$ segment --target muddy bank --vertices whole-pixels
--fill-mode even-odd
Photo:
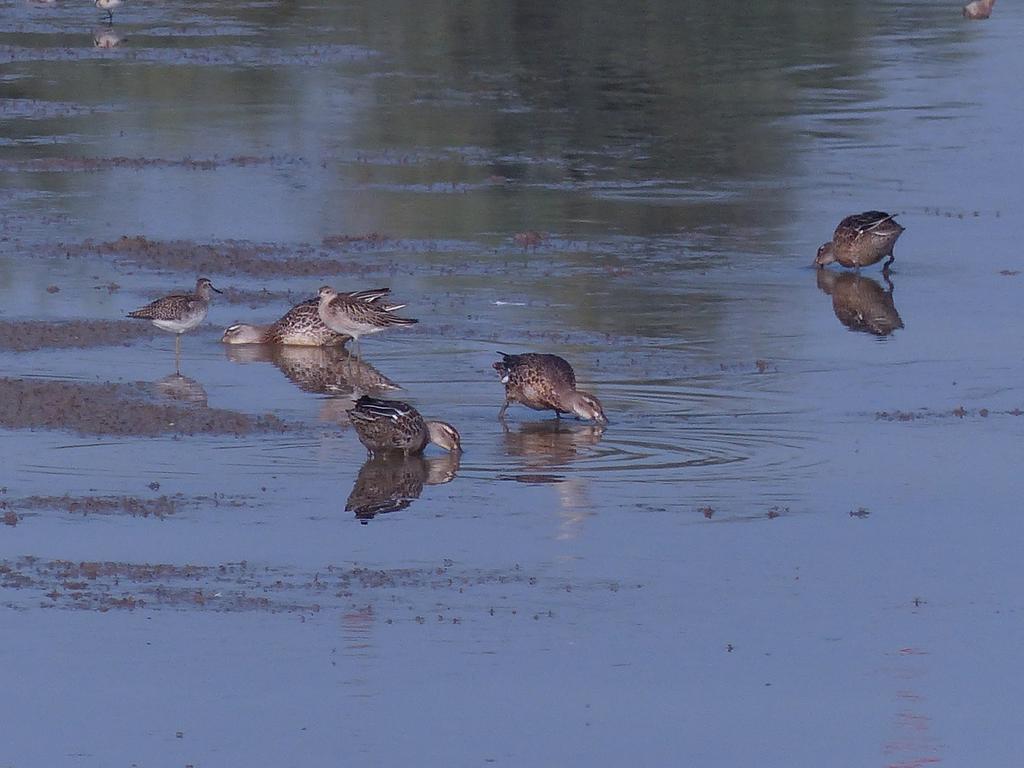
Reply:
[[[74,515],[88,516],[99,515],[125,515],[134,517],[163,519],[187,509],[207,506],[216,507],[224,506],[235,507],[248,506],[251,502],[250,498],[219,494],[191,496],[178,493],[150,498],[128,495],[104,496],[50,496],[36,495],[18,499],[10,499],[3,502],[5,514],[9,511],[20,517],[26,512],[30,514],[46,511],[59,511]]]
[[[92,34],[81,34],[79,46],[43,47],[27,47],[19,45],[0,45],[0,65],[31,62],[79,62],[97,59],[129,59],[133,62],[174,66],[179,65],[211,67],[234,67],[257,68],[291,66],[313,66],[359,64],[377,55],[374,51],[360,46],[339,44],[302,45],[286,49],[270,49],[249,45],[227,45],[215,47],[143,47],[139,42],[141,37],[113,50],[95,47]]]
[[[151,324],[136,321],[122,320],[113,321],[99,320],[76,320],[55,322],[17,321],[0,321],[0,350],[19,352],[36,350],[46,348],[54,349],[83,348],[109,346],[126,346],[132,341],[155,336],[158,332]]]
[[[200,171],[216,170],[220,168],[262,166],[284,167],[309,164],[300,158],[277,156],[234,156],[225,158],[216,157],[199,159],[188,157],[174,159],[137,157],[103,157],[87,158],[51,157],[14,160],[0,160],[0,172],[97,172],[118,169],[137,170],[171,168]]]
[[[59,381],[0,378],[0,426],[10,429],[43,429],[60,430],[92,435],[132,435],[143,436],[213,434],[237,436],[263,432],[281,433],[293,428],[272,414],[257,416],[199,405],[184,406],[152,403],[146,396],[147,384],[88,384]]]
[[[983,407],[976,409],[968,409],[961,405],[949,411],[940,411],[924,408],[914,411],[907,411],[897,410],[876,412],[875,419],[880,421],[899,422],[904,422],[928,419],[944,419],[987,418],[991,416],[1019,416],[1024,415],[1024,411],[1020,407],[1007,410],[996,410]]]
[[[623,587],[617,582],[574,583],[539,578],[517,565],[504,569],[462,569],[449,560],[427,567],[386,569],[329,565],[318,571],[308,572],[236,562],[213,565],[187,565],[49,560],[28,556],[0,562],[0,604],[12,607],[54,607],[100,611],[115,609],[176,609],[230,612],[313,612],[379,603],[388,607],[396,618],[387,620],[460,623],[465,616],[518,618],[555,618],[555,611],[542,604],[552,596],[580,589],[617,594]],[[493,588],[474,599],[474,588]]]
[[[125,236],[117,240],[101,242],[86,241],[78,244],[60,244],[55,247],[56,254],[68,257],[96,257],[109,258],[148,268],[203,274],[238,273],[256,277],[287,276],[308,276],[320,281],[324,275],[359,274],[370,272],[396,272],[399,266],[397,262],[374,257],[361,263],[355,263],[348,257],[355,252],[376,251],[389,241],[381,236],[367,236],[328,238],[334,245],[333,252],[308,244],[290,245],[229,241],[202,243],[185,240],[151,240],[142,236]],[[319,287],[319,283],[312,286],[313,292]]]

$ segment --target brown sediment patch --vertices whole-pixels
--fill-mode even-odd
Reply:
[[[222,494],[187,496],[183,494],[163,495],[153,498],[143,498],[129,495],[109,496],[66,496],[32,496],[7,502],[12,509],[23,510],[56,510],[84,516],[97,515],[124,515],[147,518],[151,517],[163,519],[187,508],[205,506],[220,506],[241,507],[250,505],[251,500],[244,497],[229,497]]]
[[[0,378],[0,426],[10,429],[44,429],[63,430],[92,435],[137,435],[141,436],[211,434],[244,435],[261,432],[282,432],[292,428],[273,414],[258,416],[197,404],[188,406],[152,403],[146,396],[147,384],[96,384],[59,381]]]
[[[1019,408],[1001,411],[994,410],[982,407],[976,410],[967,409],[961,405],[949,411],[935,411],[925,408],[914,411],[895,410],[891,411],[878,411],[875,415],[876,420],[894,422],[908,422],[929,419],[952,418],[963,419],[971,417],[987,418],[996,415],[1022,416],[1024,412]]]
[[[123,54],[133,62],[167,65],[246,67],[311,66],[359,64],[378,55],[374,50],[357,45],[345,44],[316,44],[289,46],[286,50],[247,45],[161,47],[137,47]],[[74,62],[110,58],[112,53],[120,59],[122,48],[114,50],[79,45],[46,47],[18,45],[0,45],[0,63],[55,61]]]
[[[114,609],[181,609],[229,612],[317,612],[324,609],[348,609],[355,605],[372,608],[375,594],[381,604],[396,609],[404,606],[409,620],[421,621],[410,601],[422,602],[440,619],[459,623],[450,606],[438,599],[447,594],[482,617],[498,613],[493,606],[501,602],[503,615],[516,615],[517,610],[506,602],[514,589],[522,596],[535,589],[546,595],[584,589],[619,591],[615,582],[580,583],[541,579],[516,565],[503,569],[461,569],[448,560],[435,566],[388,569],[330,565],[316,572],[300,572],[284,568],[253,565],[243,561],[213,565],[186,565],[83,561],[45,560],[29,556],[0,561],[0,589],[6,590],[2,604],[20,609],[30,605],[102,611]],[[475,605],[468,606],[464,596],[478,594]],[[500,594],[478,592],[489,586],[500,590]]]
[[[49,101],[26,98],[7,98],[4,103],[4,119],[48,119],[61,118],[116,111],[116,107],[99,105],[87,105],[70,102]]]
[[[108,257],[146,267],[194,273],[239,273],[257,277],[276,276],[306,276],[319,278],[326,275],[373,272],[395,272],[398,268],[397,262],[384,262],[377,258],[367,263],[356,263],[338,253],[333,255],[327,251],[308,244],[291,246],[231,240],[212,243],[200,243],[184,240],[159,241],[140,236],[125,236],[117,240],[101,242],[86,241],[79,244],[61,244],[56,247],[57,252],[68,257],[91,256]],[[375,249],[387,239],[353,239],[346,243],[346,253]]]
[[[226,167],[244,167],[268,165],[279,166],[306,165],[307,161],[300,158],[281,156],[234,156],[225,158],[216,157],[200,159],[189,157],[175,159],[136,157],[53,157],[12,160],[0,160],[0,172],[96,172],[114,169],[143,170],[157,168],[177,168],[200,171],[214,170]]]
[[[54,322],[30,321],[0,321],[0,350],[20,352],[48,348],[57,349],[128,345],[131,341],[156,335],[156,329],[148,323],[140,323],[136,321],[75,320]]]
[[[372,245],[380,245],[390,240],[388,236],[378,232],[373,232],[362,235],[332,235],[323,238],[322,245],[326,248],[334,249],[346,247],[350,247],[356,244]]]

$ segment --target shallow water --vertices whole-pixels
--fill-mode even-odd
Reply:
[[[1016,83],[1024,11],[1001,3],[989,22],[966,23],[955,3],[815,3],[755,12],[747,4],[556,7],[543,3],[326,5],[126,3],[108,28],[92,6],[0,0],[0,389],[23,399],[0,408],[0,670],[1,766],[141,764],[393,764],[1010,765],[1019,753],[1015,715],[1024,694],[1012,665],[1022,628],[1017,605],[1022,381],[1020,325],[1024,97]],[[268,322],[327,282],[349,290],[389,285],[420,325],[363,339],[361,367],[341,352],[243,350],[218,343],[231,322]],[[435,451],[400,466],[369,464],[343,413],[354,392],[392,382],[403,390],[383,390],[459,427],[467,450],[458,463]],[[573,362],[582,387],[600,397],[612,421],[606,429],[513,407],[503,428],[494,351],[555,351]],[[876,267],[856,276],[811,269],[813,254],[844,215],[873,208],[895,211],[904,227],[890,283]],[[200,271],[222,288],[202,328],[185,336],[179,376],[171,336],[122,326],[125,313],[161,294],[191,286]]]

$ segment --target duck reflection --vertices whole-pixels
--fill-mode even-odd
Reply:
[[[586,519],[593,514],[594,506],[589,495],[591,484],[588,478],[577,476],[566,476],[557,472],[599,443],[604,433],[604,426],[597,424],[587,424],[556,419],[537,422],[524,422],[515,430],[504,427],[504,443],[507,454],[521,459],[519,471],[506,478],[529,484],[554,484],[559,506],[559,528],[556,538],[567,540],[578,536]]]
[[[596,445],[604,435],[604,427],[596,424],[583,424],[557,419],[537,422],[524,422],[515,430],[510,429],[507,424],[503,425],[506,454],[522,458],[522,468],[528,470],[541,470],[562,467],[576,459],[582,449]],[[523,482],[561,482],[562,478],[556,475],[528,473],[514,477]]]
[[[181,402],[203,406],[207,405],[208,400],[207,393],[202,385],[194,379],[184,376],[179,373],[173,373],[153,383],[155,389],[158,395],[165,399],[176,402]]]
[[[356,517],[364,524],[377,515],[407,508],[414,500],[419,498],[425,485],[438,485],[447,483],[454,479],[459,467],[460,454],[454,453],[442,456],[425,458],[421,455],[382,454],[369,458],[360,469],[353,488],[347,500],[345,510],[354,512]]]
[[[364,360],[353,356],[342,346],[322,347],[308,347],[269,345],[225,345],[224,350],[229,360],[236,363],[269,362],[276,366],[289,380],[302,390],[310,393],[350,396],[358,392],[384,392],[401,388]]]
[[[883,337],[904,326],[893,300],[893,284],[887,275],[883,276],[888,288],[884,288],[877,280],[862,274],[834,272],[825,268],[817,271],[817,287],[832,298],[833,311],[841,323],[852,331],[864,332]]]
[[[125,38],[109,26],[100,26],[93,31],[93,44],[95,48],[102,49],[112,49],[118,47],[123,43]]]

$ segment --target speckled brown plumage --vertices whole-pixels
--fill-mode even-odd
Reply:
[[[995,1],[996,0],[973,0],[963,7],[962,13],[965,18],[973,20],[982,20],[990,17]]]
[[[357,340],[362,335],[376,333],[392,327],[401,327],[416,324],[419,320],[394,316],[393,312],[404,307],[404,304],[389,304],[379,301],[367,301],[364,297],[368,294],[386,294],[388,289],[350,293],[339,293],[329,286],[322,286],[319,291],[319,315],[327,327],[336,332],[346,334]]]
[[[448,423],[437,421],[426,421],[413,406],[400,401],[376,399],[365,395],[358,399],[352,409],[348,410],[349,417],[361,441],[371,454],[394,452],[412,454],[421,453],[430,441],[447,450],[461,451],[459,432]]]
[[[879,211],[868,211],[844,218],[835,229],[832,240],[823,244],[819,249],[814,262],[820,267],[835,262],[845,267],[857,269],[875,264],[887,256],[888,260],[884,266],[886,272],[894,260],[893,246],[905,228],[895,221],[894,215]]]
[[[552,354],[532,353],[513,355],[500,352],[502,360],[494,363],[493,367],[499,372],[506,391],[506,401],[499,413],[499,418],[503,417],[508,405],[518,403],[535,410],[553,410],[557,415],[573,413],[582,418],[606,422],[601,404],[594,396],[576,389],[576,378],[571,365],[561,357]]]
[[[228,344],[259,344],[309,346],[330,346],[343,344],[349,340],[350,336],[333,331],[324,324],[319,313],[319,299],[315,298],[300,303],[291,308],[286,314],[272,324],[266,325],[235,324],[226,329],[221,341]]]
[[[207,278],[198,278],[193,294],[174,294],[157,299],[143,307],[129,313],[128,317],[148,320],[161,329],[180,334],[193,328],[200,324],[207,314],[212,292],[219,292]]]
[[[838,273],[819,269],[817,282],[819,289],[832,297],[833,311],[842,324],[851,330],[869,333],[878,336],[886,336],[903,327],[903,322],[895,307],[892,295],[892,282],[886,279],[889,287],[886,291],[878,282],[869,277],[851,273]]]

